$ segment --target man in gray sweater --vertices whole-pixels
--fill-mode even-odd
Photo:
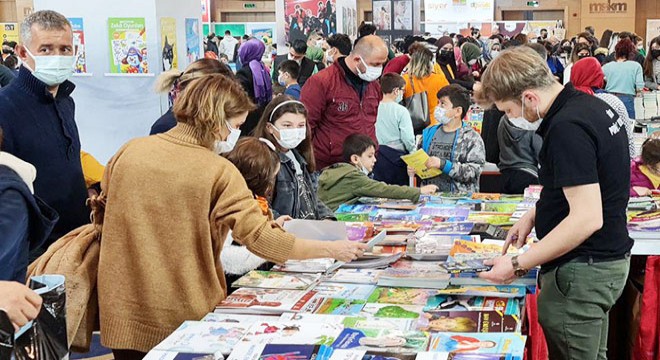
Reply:
[[[498,166],[502,175],[502,192],[508,194],[522,194],[525,188],[530,185],[539,183],[538,176],[538,155],[543,142],[540,136],[533,131],[524,129],[517,127],[508,119],[506,115],[503,115],[498,126],[497,132],[499,151],[499,161]]]

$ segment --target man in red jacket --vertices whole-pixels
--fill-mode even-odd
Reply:
[[[316,162],[316,168],[320,170],[328,166],[342,161],[342,146],[345,138],[354,133],[366,134],[376,141],[375,128],[378,106],[382,96],[378,79],[381,75],[383,66],[387,62],[388,48],[381,38],[372,35],[360,38],[350,55],[339,59],[331,66],[308,79],[302,90],[300,99],[306,106],[308,113],[307,119],[311,130]]]

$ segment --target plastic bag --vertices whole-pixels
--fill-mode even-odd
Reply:
[[[68,359],[68,346],[66,328],[66,301],[64,281],[64,277],[60,275],[44,275],[32,277],[29,286],[42,297],[43,303],[39,314],[36,319],[27,324],[16,332],[4,311],[0,310],[0,360],[10,359],[23,360],[55,360]]]

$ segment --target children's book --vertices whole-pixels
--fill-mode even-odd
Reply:
[[[322,282],[315,286],[314,289],[316,296],[328,298],[336,298],[352,300],[368,300],[372,294],[376,290],[376,286],[373,285],[359,284],[339,283],[327,282]]]
[[[425,312],[444,311],[498,311],[508,315],[514,315],[519,316],[521,313],[521,303],[520,298],[486,297],[480,296],[464,296],[442,295],[437,295],[430,298],[429,299],[424,309]]]
[[[182,325],[169,336],[155,347],[154,350],[183,353],[208,354],[219,352],[223,354],[229,354],[234,346],[241,340],[248,331],[249,326],[245,324],[235,323],[221,323],[197,321],[185,321]]]
[[[470,209],[466,207],[460,207],[443,205],[439,206],[432,204],[427,204],[427,205],[419,209],[419,212],[422,217],[427,217],[439,219],[445,222],[465,222],[468,218],[470,213]]]
[[[432,270],[423,270],[392,268],[393,267],[385,269],[378,280],[378,285],[385,287],[404,287],[415,288],[438,289],[445,289],[449,284],[450,275],[437,271],[437,267]]]
[[[493,242],[487,243],[462,240],[456,240],[451,249],[449,255],[457,260],[480,259],[494,258],[502,255],[503,246],[503,242]],[[518,253],[517,249],[512,246],[510,246],[506,252],[510,254],[516,254]]]
[[[266,321],[254,323],[247,331],[241,341],[242,342],[285,344],[318,345],[331,345],[343,329],[343,325],[329,322],[311,322],[289,321],[278,321],[271,322]]]
[[[435,311],[424,313],[420,318],[418,330],[433,332],[463,332],[467,333],[514,332],[520,332],[520,318],[515,315],[505,315],[501,312],[497,311]]]
[[[377,318],[355,317],[346,317],[343,321],[344,328],[363,329],[399,330],[408,331],[415,330],[418,325],[418,319],[390,318]]]
[[[412,259],[425,261],[434,260],[446,260],[453,246],[454,242],[458,240],[473,241],[480,241],[480,237],[476,236],[455,234],[445,234],[439,235],[424,234],[424,235],[408,242],[407,256]]]
[[[322,273],[326,271],[335,263],[335,259],[328,259],[322,258],[324,259],[296,260],[290,260],[286,262],[282,265],[277,265],[272,268],[272,271],[284,272],[303,273]]]
[[[451,286],[445,289],[438,290],[438,295],[459,295],[480,296],[503,297],[509,298],[514,297],[524,297],[526,294],[526,287],[523,285],[486,285],[482,286],[474,285],[464,285],[462,286]]]
[[[485,259],[473,259],[459,260],[455,259],[450,256],[447,261],[441,264],[440,267],[442,270],[450,274],[463,273],[475,273],[488,271],[493,267],[484,263]]]
[[[416,175],[422,179],[426,179],[436,177],[442,174],[441,170],[434,168],[427,168],[426,163],[429,159],[429,155],[422,149],[415,151],[414,153],[406,155],[400,157],[407,165],[415,170]]]
[[[378,303],[366,303],[358,316],[378,318],[393,318],[414,319],[418,319],[423,311],[423,306],[417,305],[384,304]]]
[[[469,235],[473,228],[475,224],[472,222],[443,222],[434,224],[432,228],[424,230],[424,229],[418,231],[418,235],[422,235],[427,233],[430,234],[444,235],[449,234],[456,234]]]
[[[356,316],[360,314],[362,310],[366,303],[366,300],[351,300],[347,299],[327,298],[318,298],[323,300],[318,309],[314,312],[317,314],[339,315],[348,316]]]
[[[369,329],[352,329],[348,328],[343,331],[332,345],[332,349],[351,349],[366,350],[372,352],[386,352],[408,354],[415,354],[420,351],[424,351],[428,344],[428,334],[424,332],[395,330]]]
[[[238,323],[250,325],[254,322],[266,320],[275,320],[279,318],[277,315],[255,315],[235,314],[231,314],[223,313],[217,310],[216,312],[207,314],[201,321],[210,322],[215,322]]]
[[[296,312],[301,311],[310,300],[315,296],[315,292],[302,290],[253,289],[249,288],[242,288],[237,290],[218,305],[216,309],[226,313],[259,314],[281,314],[285,312]]]
[[[465,353],[496,354],[511,354],[511,360],[523,360],[526,337],[515,333],[436,333],[431,335],[428,350],[432,352],[443,352],[460,354]]]
[[[404,288],[378,287],[371,295],[367,303],[393,304],[402,305],[426,305],[429,298],[437,294],[437,290],[426,289]]]
[[[235,288],[242,287],[256,288],[275,289],[300,290],[305,290],[314,284],[318,282],[321,276],[320,274],[293,274],[280,272],[268,271],[252,270],[236,281],[231,286]]]
[[[383,270],[375,269],[339,269],[333,276],[328,279],[328,281],[336,283],[368,284],[373,285],[377,284],[379,277]]]
[[[228,360],[322,360],[320,359],[330,360],[330,355],[326,352],[332,352],[331,348],[321,345],[272,344],[244,342],[238,345],[232,353]]]

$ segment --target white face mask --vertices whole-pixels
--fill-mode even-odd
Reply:
[[[226,125],[230,132],[230,133],[225,141],[217,141],[215,147],[216,153],[221,154],[226,153],[232,151],[236,144],[241,134],[241,130],[232,128],[226,121]]]
[[[306,137],[306,128],[282,129],[280,129],[273,125],[273,128],[277,130],[281,138],[276,139],[280,146],[286,149],[295,149]]]
[[[27,54],[35,61],[35,69],[29,69],[32,71],[32,75],[49,86],[53,86],[58,85],[66,81],[74,73],[74,65],[76,60],[76,56],[48,55],[35,56],[25,47]],[[28,69],[30,68],[25,64]]]
[[[447,111],[445,109],[438,105],[435,109],[434,114],[435,118],[439,125],[445,125],[451,122],[452,118],[451,120],[446,114]]]
[[[491,54],[492,59],[494,59],[499,55],[499,51],[497,50],[493,50],[492,49]]]
[[[375,67],[367,65],[363,58],[361,56],[360,60],[367,70],[363,74],[360,70],[358,66],[357,68],[358,76],[363,80],[367,82],[371,82],[376,80],[381,76],[382,72],[382,67]]]
[[[468,60],[468,65],[471,66],[475,65],[477,63],[477,59],[473,59],[469,61]]]
[[[278,78],[278,84],[281,86],[285,87],[286,85],[285,77],[283,75],[279,75]]]
[[[334,54],[331,54],[329,49],[326,53],[326,61],[329,65],[330,64],[334,63]]]
[[[403,100],[403,91],[399,90],[399,94],[397,96],[395,100],[396,103],[401,103]]]
[[[316,41],[316,46],[320,48],[324,45],[324,40],[321,39]]]
[[[361,161],[358,161],[360,166],[360,171],[367,176],[370,174],[369,170],[363,165]]]
[[[288,56],[288,60],[292,60],[297,62],[300,65],[302,61],[302,57],[301,59],[297,59],[289,53]]]
[[[524,130],[535,131],[539,128],[544,118],[541,118],[538,106],[536,110],[539,120],[532,123],[525,119],[524,114],[524,97],[522,100],[522,113],[521,117],[514,118],[508,119],[512,124],[517,127]]]

